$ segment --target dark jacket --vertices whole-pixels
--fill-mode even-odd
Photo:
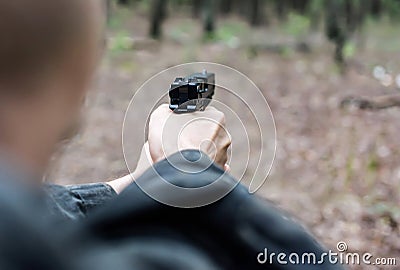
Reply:
[[[241,185],[217,166],[211,163],[208,158],[193,150],[173,155],[169,161],[165,160],[158,163],[118,196],[110,200],[79,222],[66,221],[59,223],[60,219],[49,213],[48,200],[43,201],[39,191],[33,192],[14,185],[0,184],[0,236],[0,269],[165,269],[181,270],[194,269],[204,270],[211,269],[343,269],[337,265],[330,264],[328,260],[319,261],[325,250],[306,230],[273,206],[254,195],[250,195],[245,187]],[[181,187],[194,188],[208,185],[217,180],[216,190],[233,189],[227,196],[207,206],[192,208],[181,208],[165,205],[149,197],[140,187],[146,186],[145,191],[159,191],[170,204],[194,201],[200,201],[211,194],[194,193],[193,198],[163,193],[165,181]],[[308,262],[304,264],[282,264],[275,260],[264,260],[264,253],[269,258],[270,253],[298,254],[301,258],[304,253],[313,253],[316,257],[316,263]],[[196,173],[185,172],[170,164],[186,166],[190,160],[198,162],[190,163],[191,168],[207,168]],[[83,209],[81,213],[87,213],[88,209],[83,197],[79,198],[72,189],[73,201]]]

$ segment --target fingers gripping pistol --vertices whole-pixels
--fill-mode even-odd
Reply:
[[[203,111],[211,101],[215,88],[215,73],[209,73],[205,70],[200,73],[195,73],[190,75],[186,77],[177,77],[171,85],[169,91],[170,103],[169,108],[176,113],[184,113],[198,111]]]

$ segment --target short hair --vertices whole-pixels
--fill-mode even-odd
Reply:
[[[78,42],[80,35],[84,35],[86,19],[85,13],[88,10],[83,6],[87,0],[5,0],[0,2],[0,92],[8,91],[2,86],[33,78],[43,73],[46,69],[53,68],[57,61],[68,49],[74,42]]]

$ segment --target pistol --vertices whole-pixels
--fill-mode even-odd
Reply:
[[[186,77],[177,77],[173,82],[170,87],[169,91],[170,103],[169,108],[176,113],[185,113],[197,111],[203,111],[208,105],[211,101],[215,88],[215,73],[209,73],[204,69],[203,72],[197,73],[192,74]]]

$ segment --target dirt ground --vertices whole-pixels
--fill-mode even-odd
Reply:
[[[367,32],[358,51],[351,58],[347,74],[340,75],[331,58],[333,47],[317,35],[311,37],[311,53],[288,51],[278,53],[268,49],[249,49],[246,42],[260,41],[271,42],[271,36],[275,35],[274,41],[293,42],[292,37],[285,35],[280,36],[276,29],[257,29],[250,31],[246,25],[231,18],[219,20],[219,25],[239,24],[243,29],[237,37],[242,43],[218,41],[205,43],[201,41],[201,31],[199,23],[187,18],[168,19],[164,27],[164,37],[161,43],[147,40],[147,19],[141,14],[125,15],[119,26],[135,41],[131,49],[121,50],[110,49],[106,52],[96,77],[85,114],[87,123],[82,133],[69,145],[54,171],[49,174],[49,181],[66,184],[109,180],[128,173],[123,156],[121,142],[121,131],[125,111],[134,93],[148,78],[167,67],[193,61],[207,61],[221,63],[237,69],[254,81],[268,101],[275,119],[277,132],[277,149],[275,161],[268,180],[256,194],[272,201],[294,215],[324,243],[335,252],[338,241],[345,241],[351,252],[369,252],[376,257],[398,257],[396,264],[400,264],[400,235],[399,231],[400,213],[400,139],[400,108],[395,108],[372,112],[340,108],[339,104],[342,98],[349,95],[378,95],[397,92],[394,82],[385,87],[371,75],[375,65],[382,65],[394,76],[400,73],[399,41],[389,32],[381,31]],[[350,269],[396,269],[391,266],[383,267],[351,266]],[[138,153],[142,142],[132,137],[132,151]],[[128,123],[136,130],[141,136],[144,128],[136,123]],[[115,38],[119,31],[112,27],[107,35]],[[161,86],[167,90],[169,82]]]

